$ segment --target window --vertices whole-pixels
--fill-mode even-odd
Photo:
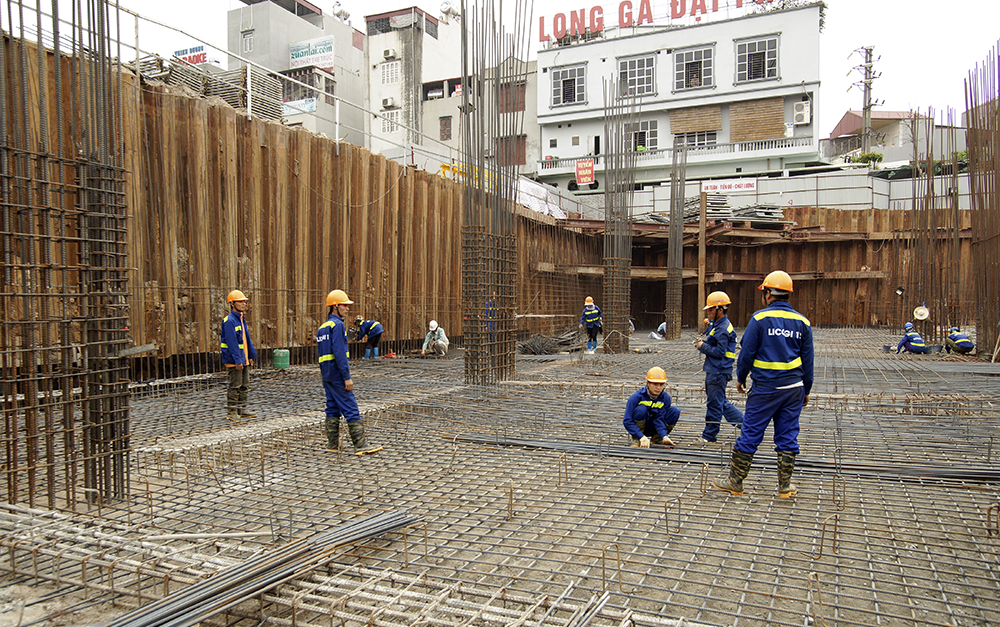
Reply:
[[[713,131],[708,132],[696,132],[679,134],[676,136],[683,139],[687,146],[692,147],[707,146],[716,145],[717,141],[717,132]]]
[[[675,71],[674,91],[712,86],[714,82],[714,66],[713,62],[714,48],[704,48],[674,52]]]
[[[557,139],[555,138],[550,138],[549,147],[552,148],[557,148]]]
[[[579,146],[580,144],[580,137],[578,136],[573,136],[571,139],[571,145],[574,146]]]
[[[630,124],[626,126],[626,132],[630,134],[632,149],[637,151],[656,150],[658,145],[658,139],[657,122],[654,120]]]
[[[585,102],[585,66],[576,66],[578,67],[552,69],[552,102],[553,106]]]
[[[619,60],[620,84],[624,95],[636,96],[654,93],[654,56],[648,56]]]
[[[499,113],[525,111],[525,99],[526,83],[520,82],[515,84],[511,83],[504,84],[499,87]]]
[[[777,37],[764,38],[737,42],[737,74],[736,79],[738,83],[751,81],[778,78],[778,41]]]
[[[400,110],[394,110],[392,111],[384,111],[381,115],[381,129],[382,134],[387,134],[397,132],[399,129]]]
[[[253,51],[253,41],[254,31],[250,30],[242,33],[242,38],[243,44],[242,49],[244,54],[249,53]]]
[[[452,116],[439,117],[440,141],[452,140]]]
[[[325,77],[324,90],[326,95],[325,98],[326,104],[335,105],[336,101],[335,97],[336,93],[336,81],[328,77]]]
[[[394,61],[388,61],[381,64],[381,85],[387,85],[398,84],[400,81],[400,75],[401,63],[398,59]]]
[[[316,97],[316,91],[297,83],[303,83],[311,87],[316,86],[318,77],[310,66],[306,68],[299,68],[283,72],[283,75],[293,80],[286,81],[282,81],[283,87],[283,102],[289,102]]]
[[[498,139],[497,143],[498,157],[497,162],[499,166],[526,165],[526,135],[521,135],[513,137],[506,137]]]

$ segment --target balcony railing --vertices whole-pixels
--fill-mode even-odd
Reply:
[[[791,149],[810,148],[814,145],[813,137],[803,137],[781,138],[717,144],[687,146],[688,157],[708,157],[737,154],[772,153]],[[553,158],[540,161],[540,170],[561,169],[574,169],[577,161],[593,159],[595,168],[601,164],[603,155],[567,158]],[[637,164],[663,163],[673,160],[672,148],[650,150],[639,150],[636,159]]]

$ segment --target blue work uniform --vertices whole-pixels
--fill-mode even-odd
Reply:
[[[370,320],[364,320],[361,324],[356,334],[356,341],[360,341],[367,336],[370,342],[383,333],[384,329],[378,321]]]
[[[964,354],[974,351],[975,346],[974,344],[968,335],[960,332],[953,332],[949,334],[946,343],[946,349],[949,354],[953,348],[957,353]]]
[[[732,376],[737,340],[737,336],[734,328],[727,316],[723,315],[720,319],[711,324],[706,338],[698,350],[706,356],[703,369],[706,374],[705,387],[707,399],[705,423],[702,438],[711,442],[716,441],[723,418],[733,424],[740,425],[743,421],[743,413],[725,398],[726,388]]]
[[[237,365],[238,364],[247,365],[249,360],[257,360],[257,353],[245,324],[245,319],[243,315],[233,309],[223,322],[220,335],[220,347],[223,364]]]
[[[658,441],[668,435],[680,417],[680,409],[671,405],[671,398],[664,389],[655,399],[650,397],[648,388],[644,386],[631,395],[627,403],[623,421],[623,425],[630,435],[636,440],[641,439],[644,435]]]
[[[357,402],[353,392],[346,390],[345,381],[351,378],[348,360],[349,356],[346,325],[342,319],[334,313],[328,319],[318,330],[316,335],[322,380],[326,395],[326,417],[344,416],[348,423],[361,420]]]
[[[737,360],[737,381],[745,386],[747,376],[752,374],[753,384],[748,394],[741,433],[734,447],[747,454],[754,454],[762,441],[766,427],[773,418],[775,451],[798,454],[799,419],[805,396],[809,394],[813,383],[814,369],[813,336],[809,320],[793,309],[787,301],[775,300],[767,307],[754,313],[749,322],[742,341],[742,348]]]
[[[585,327],[588,335],[588,350],[596,349],[596,342],[598,333],[602,326],[602,313],[599,307],[594,305],[590,306],[585,306],[579,324]]]
[[[927,352],[926,344],[920,335],[914,329],[905,333],[897,346],[896,354],[897,354],[904,350],[917,354],[923,354]]]

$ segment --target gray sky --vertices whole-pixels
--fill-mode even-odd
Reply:
[[[827,0],[826,23],[821,38],[821,92],[819,134],[826,138],[847,110],[861,108],[861,90],[849,88],[861,75],[850,70],[861,62],[861,57],[851,53],[865,45],[875,46],[876,70],[882,74],[873,87],[873,97],[884,102],[879,110],[918,110],[924,113],[933,107],[940,122],[947,122],[946,110],[954,109],[954,123],[959,124],[964,106],[964,81],[977,64],[981,65],[998,43],[996,0],[965,0],[961,2],[942,2],[938,0]],[[120,0],[121,6],[199,37],[226,49],[226,12],[246,5],[237,0]],[[619,1],[536,0],[530,33],[532,49],[538,49],[538,16],[544,15],[549,25],[554,14],[603,5],[606,25],[616,19]],[[364,16],[415,5],[437,16],[442,0],[341,0],[356,28],[363,30]],[[196,44],[182,34],[144,24],[140,26],[140,47],[165,54]],[[670,0],[651,0],[655,23],[665,23],[670,10]],[[329,13],[334,0],[311,0]]]

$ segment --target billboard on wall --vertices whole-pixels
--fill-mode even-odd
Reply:
[[[292,69],[300,67],[313,66],[323,68],[329,68],[334,66],[334,36],[325,36],[323,37],[289,44],[290,64],[288,68]]]
[[[581,159],[576,161],[576,179],[578,184],[589,184],[594,182],[594,159]]]
[[[701,192],[723,194],[733,192],[752,192],[757,190],[757,178],[745,178],[743,179],[717,180],[713,180],[701,181]]]
[[[190,64],[194,65],[208,62],[207,53],[203,45],[180,50],[174,51],[174,56]]]

